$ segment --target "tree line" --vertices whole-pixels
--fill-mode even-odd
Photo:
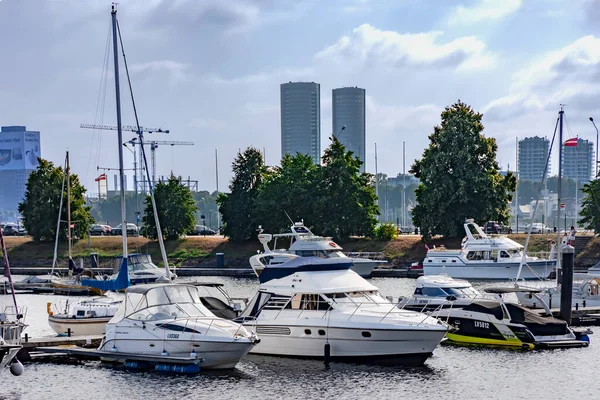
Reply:
[[[377,222],[376,217],[379,212],[376,202],[374,187],[374,178],[372,174],[360,172],[361,162],[359,158],[345,148],[337,138],[332,137],[330,146],[325,150],[321,165],[315,165],[310,156],[302,154],[286,155],[282,158],[280,166],[270,167],[266,166],[262,155],[258,149],[250,147],[238,154],[232,165],[233,175],[228,193],[221,193],[216,201],[223,219],[223,233],[234,241],[248,240],[256,237],[259,226],[268,233],[278,233],[286,229],[294,222],[304,221],[315,233],[343,240],[352,235],[372,235]]]

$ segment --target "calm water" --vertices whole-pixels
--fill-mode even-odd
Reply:
[[[126,371],[92,362],[66,364],[59,361],[27,363],[22,377],[14,377],[7,372],[0,376],[0,399],[115,399],[119,398],[136,399],[290,399],[326,398],[331,399],[387,399],[396,398],[419,399],[442,398],[479,399],[502,399],[525,398],[533,399],[600,398],[596,385],[597,375],[596,363],[600,356],[600,329],[596,328],[599,336],[593,337],[589,348],[563,350],[524,352],[498,350],[439,347],[422,368],[383,367],[336,363],[325,366],[323,362],[248,355],[240,362],[235,370],[222,372],[204,372],[195,376],[174,376]],[[31,326],[25,331],[35,337],[53,334],[46,321],[46,302],[67,298],[58,296],[19,295],[18,301],[28,307],[27,321]],[[370,281],[381,289],[382,294],[391,296],[410,295],[414,289],[414,279],[375,278]],[[232,297],[250,297],[257,288],[257,281],[252,279],[200,278],[194,280],[223,282]],[[0,307],[10,303],[10,296],[0,296]]]

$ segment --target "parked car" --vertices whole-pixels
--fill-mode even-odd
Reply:
[[[195,235],[202,235],[204,236],[209,235],[216,235],[216,231],[213,230],[209,228],[204,225],[196,225],[194,231],[190,234]]]
[[[94,225],[92,225],[89,230],[89,234],[92,236],[102,236],[106,235],[106,228],[104,225],[96,224]]]
[[[136,236],[140,233],[136,225],[132,223],[127,223],[126,231],[127,235],[132,236]],[[120,224],[115,227],[111,229],[111,235],[122,235],[122,224]]]
[[[111,226],[106,224],[102,224],[102,225],[104,228],[105,235],[109,235],[111,234],[112,228]]]
[[[6,236],[18,236],[19,234],[19,227],[15,224],[8,223],[3,226],[3,234]]]
[[[484,230],[486,234],[500,234],[502,231],[501,226],[495,221],[488,221],[485,225],[485,226]]]
[[[553,233],[553,229],[541,223],[533,223],[532,225],[531,232],[535,234],[544,234]],[[529,232],[529,225],[527,225],[525,231],[525,232]]]

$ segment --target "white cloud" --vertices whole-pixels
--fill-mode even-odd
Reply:
[[[172,60],[156,60],[150,62],[134,64],[131,67],[132,73],[136,74],[159,73],[165,72],[173,82],[179,82],[188,79],[187,71],[189,68],[189,64],[182,63]]]
[[[485,107],[485,112],[491,114],[491,118],[503,118],[509,116],[516,116],[547,109],[556,109],[560,103],[568,103],[576,102],[582,106],[591,109],[592,104],[581,104],[580,100],[600,93],[600,85],[597,83],[600,77],[600,39],[593,36],[585,36],[562,48],[549,53],[531,65],[518,71],[514,76],[507,95],[494,100]]]
[[[485,21],[501,19],[515,12],[520,9],[523,3],[522,0],[479,0],[477,4],[471,7],[459,6],[453,10],[448,19],[448,23],[451,25],[467,24]]]
[[[465,69],[479,69],[489,67],[493,62],[494,57],[486,51],[486,46],[484,42],[473,36],[461,37],[444,43],[440,39],[444,36],[443,32],[437,31],[422,33],[413,33],[401,34],[397,32],[380,30],[368,24],[363,24],[353,30],[351,36],[343,36],[334,44],[327,47],[316,55],[316,59],[343,63],[377,64],[393,68],[414,67],[441,67]]]
[[[211,118],[196,118],[191,120],[188,125],[193,128],[201,130],[200,134],[211,134],[217,132],[224,132],[231,128],[229,123],[223,120]]]
[[[293,81],[308,79],[314,74],[314,70],[311,68],[282,68],[269,71],[260,72],[231,78],[227,78],[217,75],[206,76],[204,80],[211,84],[224,85],[243,85],[262,84],[266,82]]]

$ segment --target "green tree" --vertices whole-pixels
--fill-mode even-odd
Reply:
[[[482,223],[488,220],[494,220],[504,223],[509,222],[509,206],[516,183],[516,179],[510,171],[504,178],[499,172],[500,168],[496,160],[497,145],[495,139],[483,136],[482,114],[476,112],[469,106],[460,101],[446,108],[441,114],[442,124],[433,128],[434,132],[429,136],[430,144],[420,160],[416,160],[410,172],[420,179],[420,184],[416,191],[417,204],[412,211],[414,224],[419,227],[425,240],[438,233],[450,237],[462,236],[465,218],[474,218],[476,222]]]
[[[107,199],[102,199],[92,205],[91,214],[98,223],[104,223],[115,226],[121,223],[121,209],[119,193],[117,191],[116,195],[108,197]],[[126,193],[125,197],[126,203],[126,220],[131,223],[137,223],[137,219],[136,212],[138,208],[137,202],[139,201],[139,208],[140,214],[143,210],[145,197],[143,194],[138,194],[138,199],[136,202],[136,197],[134,193]]]
[[[56,167],[50,162],[40,158],[38,166],[29,176],[26,186],[25,198],[18,207],[20,213],[23,218],[23,224],[25,228],[35,241],[51,241],[55,240],[61,193],[64,171],[62,167]],[[81,238],[86,236],[90,226],[94,221],[90,214],[90,207],[85,205],[84,195],[87,190],[80,184],[78,176],[71,174],[70,179],[70,190],[71,220],[74,227],[72,231],[73,236]],[[64,191],[61,220],[67,220],[67,189],[65,185]],[[61,225],[59,238],[67,238],[67,227],[66,222]]]
[[[316,213],[314,225],[317,232],[333,237],[337,240],[343,240],[352,235],[360,235],[371,236],[377,221],[375,216],[379,214],[379,209],[376,204],[376,199],[372,174],[360,173],[361,161],[350,151],[346,151],[346,149],[336,137],[332,137],[332,143],[324,152],[323,165],[320,169],[315,195],[315,207]]]
[[[220,193],[216,201],[223,219],[223,234],[234,241],[238,241],[247,240],[254,236],[258,225],[255,216],[254,208],[259,189],[265,175],[266,171],[262,154],[258,149],[249,147],[242,153],[238,154],[232,165],[233,173],[233,177],[229,187],[230,193]]]
[[[311,156],[302,154],[285,155],[281,161],[281,167],[272,167],[261,184],[255,204],[255,220],[266,232],[277,233],[287,229],[291,223],[286,215],[286,212],[295,222],[303,219],[309,223],[314,223],[317,217],[315,206],[315,195],[319,182],[319,166],[315,165]]]
[[[600,179],[596,179],[584,185],[582,191],[585,194],[582,202],[582,208],[580,212],[581,220],[578,222],[583,225],[585,229],[593,229],[597,235],[600,233]]]
[[[195,220],[196,204],[189,188],[182,184],[181,179],[172,174],[167,181],[157,183],[154,190],[154,197],[161,227],[162,233],[167,239],[176,239],[181,235],[188,232],[194,228]],[[157,238],[157,233],[153,209],[150,196],[147,196],[145,202],[145,214],[142,219],[146,232],[146,236],[153,238]]]

